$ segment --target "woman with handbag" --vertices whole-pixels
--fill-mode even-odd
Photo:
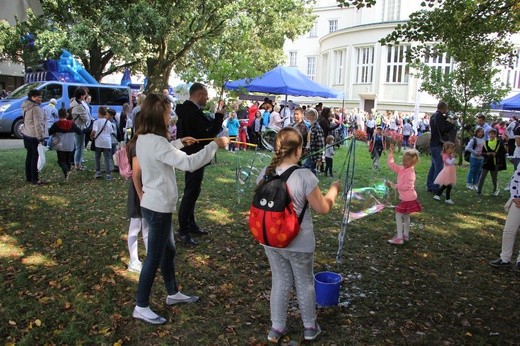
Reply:
[[[90,137],[95,149],[95,160],[96,170],[95,179],[101,179],[101,165],[100,161],[102,152],[104,156],[106,180],[111,180],[111,167],[112,157],[111,153],[112,149],[112,140],[111,138],[114,131],[113,127],[112,127],[108,118],[107,108],[101,105],[98,109],[98,119],[94,122],[92,131]]]

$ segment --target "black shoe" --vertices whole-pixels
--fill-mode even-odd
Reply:
[[[196,235],[207,235],[209,232],[207,230],[200,228],[196,228],[198,229],[190,229],[189,232]]]
[[[496,259],[498,260],[491,261],[490,264],[491,266],[496,267],[507,267],[511,266],[511,262],[505,262],[501,260],[503,259]]]
[[[179,238],[182,243],[187,246],[194,246],[198,245],[198,242],[188,234],[182,234],[184,235],[179,235]]]

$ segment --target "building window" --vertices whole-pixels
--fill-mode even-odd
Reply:
[[[307,77],[311,79],[311,80],[315,80],[316,70],[316,57],[314,56],[310,57],[307,57]]]
[[[344,84],[344,75],[345,55],[345,51],[343,50],[337,50],[334,52],[335,60],[335,74],[334,83],[337,84]]]
[[[509,68],[504,71],[504,82],[506,86],[512,89],[520,89],[520,47],[514,50],[514,54],[515,56],[513,59],[513,64],[512,68]]]
[[[314,22],[312,27],[309,32],[309,37],[316,37],[318,36],[317,23],[318,22]]]
[[[383,2],[384,10],[384,15],[385,21],[389,21],[400,20],[399,15],[401,11],[401,0],[387,0]]]
[[[329,33],[330,33],[334,32],[338,30],[338,20],[336,19],[334,20],[329,20]]]
[[[297,66],[297,52],[289,52],[289,66]]]
[[[388,46],[387,64],[386,83],[408,83],[409,79],[409,67],[406,55],[411,46],[405,45],[398,46]]]
[[[374,63],[374,46],[368,47],[357,48],[356,79],[356,83],[372,83],[373,79]]]
[[[454,68],[454,61],[452,57],[446,53],[442,53],[436,52],[431,48],[426,50],[425,56],[424,60],[426,65],[428,65],[431,69],[431,74],[432,78],[442,78],[446,76],[452,72]]]

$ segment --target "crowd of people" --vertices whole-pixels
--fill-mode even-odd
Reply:
[[[334,181],[325,195],[319,190],[317,174],[322,170],[329,177],[333,177],[333,158],[336,146],[353,130],[366,131],[375,165],[379,165],[379,158],[387,148],[383,129],[403,134],[403,145],[407,136],[431,132],[430,145],[431,163],[426,183],[427,190],[433,193],[433,199],[440,201],[442,193],[446,193],[446,203],[454,204],[451,194],[456,178],[454,149],[457,124],[448,114],[448,104],[440,101],[434,114],[418,119],[390,111],[383,115],[355,112],[348,114],[318,104],[314,107],[300,107],[291,102],[281,106],[267,99],[261,104],[255,102],[242,112],[238,107],[227,112],[223,102],[210,117],[204,110],[209,99],[207,89],[202,83],[194,83],[189,90],[189,99],[175,107],[165,91],[161,94],[138,95],[133,106],[125,105],[119,117],[108,107],[99,107],[97,120],[93,121],[88,103],[88,90],[77,88],[69,110],[55,108],[55,101],[41,109],[41,91],[32,89],[23,105],[25,122],[23,130],[26,159],[26,180],[35,185],[41,185],[36,164],[38,157],[37,146],[46,142],[57,151],[59,165],[66,180],[72,169],[82,170],[83,151],[89,139],[95,149],[95,178],[101,178],[101,155],[104,155],[105,178],[111,181],[112,155],[120,142],[125,142],[132,173],[128,194],[128,216],[130,220],[128,234],[129,270],[140,274],[133,317],[151,324],[163,324],[167,320],[153,311],[149,304],[154,279],[159,267],[167,290],[166,305],[196,303],[198,296],[181,293],[175,274],[176,248],[172,221],[173,213],[177,210],[179,242],[187,246],[197,246],[195,237],[209,234],[196,221],[196,204],[200,194],[205,169],[219,148],[234,151],[246,148],[239,145],[251,141],[260,147],[262,133],[266,128],[276,132],[271,163],[258,175],[258,187],[296,165],[308,168],[293,170],[286,182],[297,214],[303,213],[300,232],[286,248],[263,246],[271,268],[272,280],[270,299],[271,327],[266,338],[271,342],[277,342],[288,333],[286,322],[290,290],[294,285],[304,328],[304,340],[314,340],[322,332],[316,316],[316,300],[313,279],[313,260],[316,243],[309,204],[316,213],[325,214],[330,211],[340,190],[339,181]],[[493,194],[498,196],[497,173],[505,167],[507,150],[515,168],[509,188],[511,195],[507,205],[508,217],[504,231],[500,258],[491,262],[494,267],[510,266],[514,242],[520,223],[520,172],[517,168],[520,157],[520,126],[515,118],[508,124],[488,125],[484,116],[479,116],[477,129],[465,149],[470,152],[470,167],[467,178],[467,187],[481,194],[486,176],[490,173],[493,184]],[[419,163],[419,153],[414,149],[405,150],[400,165],[394,162],[394,143],[389,146],[387,165],[396,175],[396,180],[387,182],[388,186],[398,190],[400,202],[395,209],[396,233],[388,242],[394,245],[401,245],[410,240],[411,225],[410,214],[423,211],[416,190],[415,166]],[[184,172],[184,192],[177,209],[176,169]],[[138,254],[138,236],[141,232],[146,250],[146,259],[141,263]],[[520,270],[520,254],[515,268]]]

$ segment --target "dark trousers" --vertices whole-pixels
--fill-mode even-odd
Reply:
[[[332,177],[333,175],[332,169],[333,167],[333,158],[325,157],[325,174],[328,176]]]
[[[444,191],[445,189],[446,191],[446,199],[449,200],[451,199],[451,195],[452,185],[442,185],[439,190],[437,194],[435,195],[441,196]]]
[[[371,128],[367,127],[367,140],[370,142],[372,140],[374,132],[374,128]]]
[[[27,182],[36,183],[39,181],[39,175],[37,167],[38,159],[39,155],[38,154],[38,147],[39,141],[35,138],[23,136],[24,146],[27,151],[26,159],[25,164],[25,173]]]
[[[137,306],[141,307],[145,307],[149,306],[149,298],[151,290],[158,268],[160,267],[168,295],[172,295],[177,293],[178,289],[175,277],[175,267],[174,260],[176,252],[173,236],[172,221],[172,213],[162,213],[153,211],[145,208],[141,208],[141,212],[149,227],[147,255],[140,274],[137,292]]]
[[[203,167],[193,172],[185,172],[185,183],[184,194],[180,204],[178,212],[179,234],[182,235],[186,235],[191,230],[198,230],[199,228],[196,223],[194,215],[195,205],[201,191],[201,186],[204,175],[204,167]]]
[[[73,152],[71,151],[57,151],[57,155],[58,163],[63,172],[66,178],[71,169],[71,163],[73,160]]]

